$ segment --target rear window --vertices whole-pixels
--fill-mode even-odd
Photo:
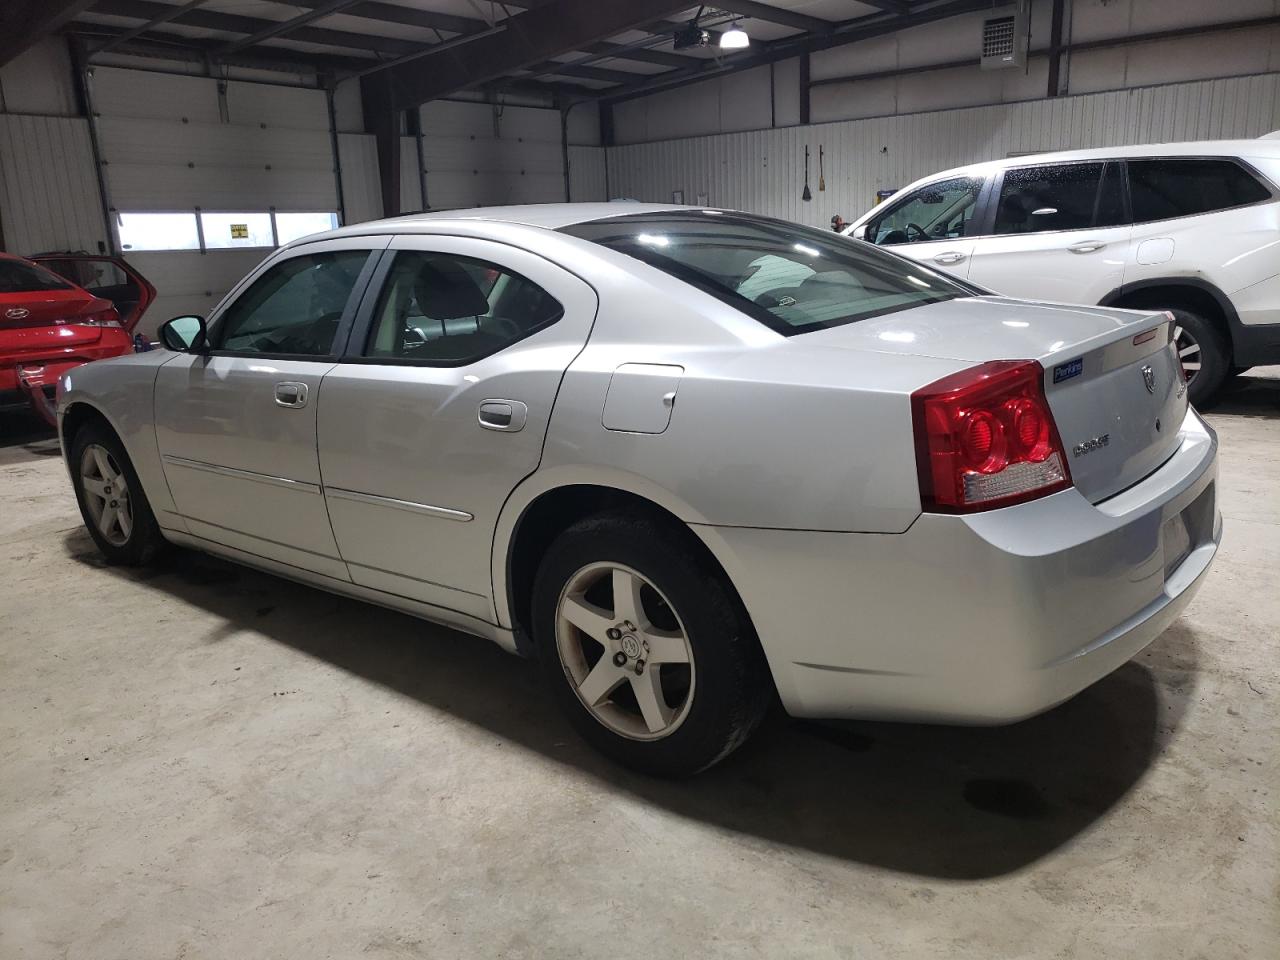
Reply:
[[[1128,164],[1133,220],[1138,223],[1189,216],[1268,200],[1271,192],[1241,166],[1227,159],[1189,159],[1130,160]]]
[[[19,260],[0,258],[0,293],[17,293],[72,289],[70,285],[53,273],[33,264]]]
[[[561,231],[597,243],[641,260],[737,308],[777,332],[788,335],[845,324],[925,304],[971,295],[970,289],[910,261],[883,252],[870,245],[835,234],[777,220],[710,211],[630,215],[568,226]]]

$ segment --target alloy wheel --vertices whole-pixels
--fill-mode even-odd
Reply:
[[[126,477],[109,450],[99,444],[90,444],[83,451],[80,467],[80,477],[87,507],[94,525],[102,537],[114,546],[121,547],[128,543],[133,529],[133,517]]]
[[[1185,379],[1188,384],[1199,374],[1202,364],[1202,352],[1201,345],[1185,327],[1179,324],[1175,327],[1174,337]]]
[[[615,733],[633,740],[656,740],[671,735],[687,717],[695,692],[695,669],[687,632],[677,612],[652,582],[632,568],[610,563],[594,563],[582,568],[570,578],[561,593],[557,607],[556,646],[565,677],[593,718]]]

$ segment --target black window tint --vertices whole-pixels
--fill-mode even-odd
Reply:
[[[417,361],[446,367],[473,362],[498,351],[557,321],[563,314],[562,306],[548,293],[524,277],[490,263],[466,257],[429,252],[403,251],[397,253],[378,301],[365,353],[367,357]]]
[[[865,238],[876,245],[885,245],[958,238],[972,233],[971,219],[984,182],[981,178],[964,177],[932,184],[915,191],[903,198],[894,198],[893,207],[869,223]]]
[[[70,285],[51,272],[33,264],[18,259],[0,258],[0,293],[16,293],[61,290],[68,289]]]
[[[1134,222],[1144,222],[1188,216],[1259,202],[1269,198],[1269,191],[1246,170],[1230,160],[1189,158],[1185,159],[1130,160],[1128,164]]]
[[[728,304],[779,333],[789,335],[841,325],[929,303],[972,295],[971,289],[929,269],[836,234],[761,217],[727,213],[673,212],[624,216],[563,227],[562,231],[634,257]]]
[[[1121,162],[1109,162],[1105,165],[1102,184],[1097,203],[1097,211],[1092,226],[1099,227],[1121,225],[1127,222],[1124,207],[1123,184],[1124,168]]]
[[[270,268],[223,313],[213,334],[214,348],[237,352],[305,356],[331,355],[338,326],[361,271],[369,256],[368,251],[338,251],[293,257]]]
[[[996,214],[994,233],[1002,235],[1077,229],[1093,226],[1103,167],[1100,163],[1062,164],[1010,169],[1005,172]]]

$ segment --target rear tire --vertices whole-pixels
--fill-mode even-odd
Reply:
[[[684,530],[642,515],[607,514],[584,519],[563,532],[549,548],[537,572],[533,592],[533,634],[550,692],[581,735],[598,750],[625,766],[656,776],[685,777],[708,768],[740,746],[758,726],[771,701],[772,681],[755,633],[722,574],[690,549]]]
[[[108,563],[130,566],[145,565],[155,558],[165,543],[134,468],[118,437],[105,424],[88,423],[76,433],[69,449],[69,461],[75,493],[86,528]]]
[[[1179,357],[1188,380],[1189,401],[1198,408],[1211,401],[1223,384],[1230,369],[1230,357],[1226,339],[1214,324],[1198,314],[1178,308],[1171,308],[1171,312],[1175,319],[1175,332]]]

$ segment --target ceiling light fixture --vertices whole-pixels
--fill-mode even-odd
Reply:
[[[750,43],[750,39],[747,33],[736,25],[721,34],[719,46],[723,50],[735,50],[744,49],[748,47]]]

